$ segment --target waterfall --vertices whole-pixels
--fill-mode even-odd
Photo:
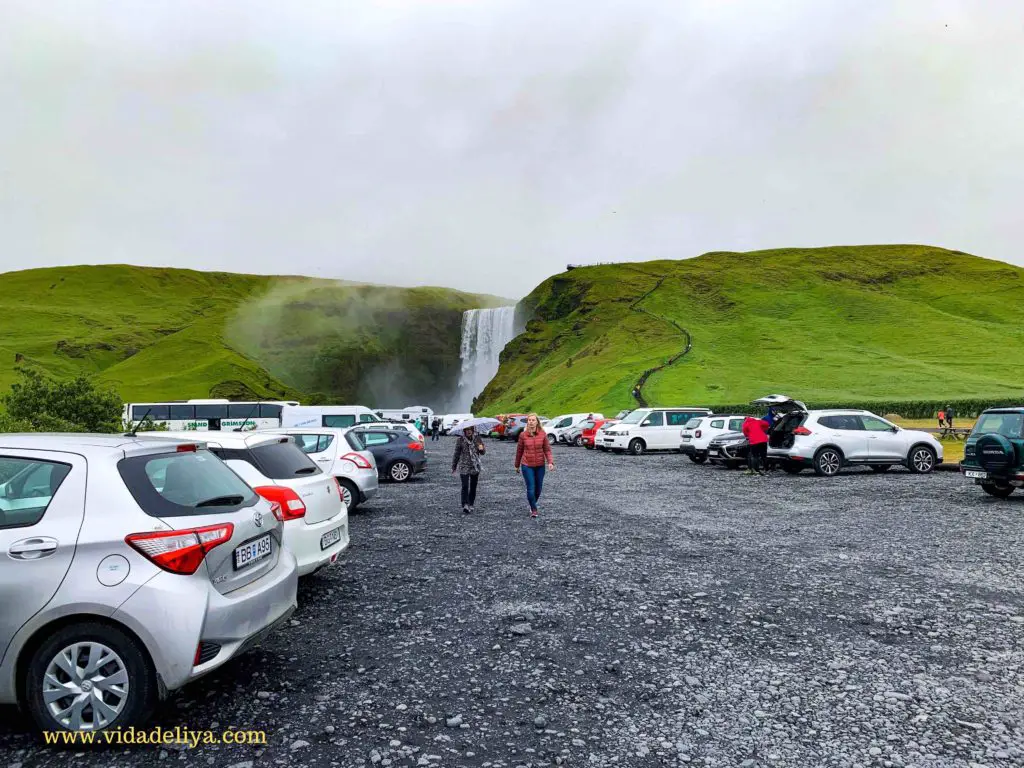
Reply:
[[[456,400],[458,410],[468,412],[475,397],[480,394],[498,371],[500,353],[515,334],[515,306],[506,306],[489,309],[474,309],[466,311],[463,316],[460,352],[461,369]]]

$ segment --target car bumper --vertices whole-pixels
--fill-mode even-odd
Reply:
[[[427,468],[427,461],[425,457],[424,459],[417,461],[413,461],[413,469],[415,474],[419,474],[425,472]]]
[[[680,451],[685,455],[689,456],[693,456],[698,454],[698,450],[694,444],[687,442],[685,442],[680,444]]]
[[[376,495],[379,489],[379,479],[376,468],[367,470],[363,470],[351,477],[355,481],[360,494],[360,501],[366,501]]]
[[[629,435],[605,435],[601,440],[602,447],[605,447],[613,450],[626,449],[629,443]]]
[[[216,591],[205,574],[187,577],[162,571],[141,587],[112,614],[112,619],[130,628],[142,639],[166,690],[173,691],[187,683],[218,668],[231,659],[255,646],[293,613],[297,606],[297,563],[291,553],[282,548],[276,567],[256,581],[225,595]],[[214,656],[198,666],[194,664],[199,643],[210,643],[220,647]]]
[[[308,524],[302,519],[284,522],[283,544],[295,557],[298,567],[298,576],[304,576],[334,562],[337,558],[350,544],[347,510],[334,517],[314,524]],[[341,531],[340,539],[325,549],[321,547],[322,536],[339,527]]]

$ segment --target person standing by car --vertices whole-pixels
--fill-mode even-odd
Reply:
[[[946,421],[947,425],[951,430],[954,426],[953,420],[955,416],[955,411],[951,405],[947,405],[945,411]]]
[[[535,413],[530,413],[527,418],[525,427],[519,435],[514,465],[515,471],[521,473],[524,479],[531,517],[535,519],[538,515],[538,505],[542,490],[546,470],[553,471],[555,467],[551,447],[546,434],[541,428],[539,416]]]
[[[456,441],[452,463],[453,474],[459,474],[461,481],[461,498],[463,513],[468,514],[474,512],[479,476],[482,468],[480,457],[484,454],[486,449],[482,440],[473,427],[469,427],[462,431]]]
[[[748,442],[748,466],[747,475],[764,474],[767,461],[768,433],[770,426],[766,419],[758,419],[751,417],[746,417],[742,425],[742,431]]]

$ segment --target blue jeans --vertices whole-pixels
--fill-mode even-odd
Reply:
[[[521,471],[526,487],[528,501],[531,510],[537,510],[537,506],[541,495],[546,468],[542,465],[538,467],[530,467],[522,464]]]

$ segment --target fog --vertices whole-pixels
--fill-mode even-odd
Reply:
[[[894,242],[929,243],[1024,264],[1021,174],[1024,152],[1024,26],[1019,0],[793,0],[781,4],[752,0],[561,0],[363,0],[286,3],[257,0],[0,0],[0,268],[111,262],[315,276],[400,285],[441,285],[517,298],[568,263],[690,257],[709,250]]]

